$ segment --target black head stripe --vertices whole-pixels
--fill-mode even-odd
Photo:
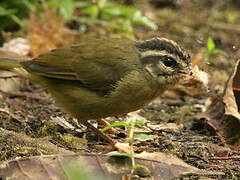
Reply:
[[[189,55],[184,49],[174,42],[170,40],[168,40],[164,38],[154,38],[146,41],[138,42],[137,41],[136,46],[139,50],[139,51],[143,52],[151,50],[156,50],[161,51],[165,50],[166,51],[170,54],[173,54],[179,57],[186,62],[189,63],[190,59],[189,61],[190,56]]]

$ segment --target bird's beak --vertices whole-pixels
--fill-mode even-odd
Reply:
[[[192,76],[193,74],[193,70],[194,70],[192,65],[190,65],[188,69],[189,69],[189,75]]]
[[[182,70],[178,72],[185,75],[189,75],[192,76],[193,74],[193,68],[191,64],[186,70]]]

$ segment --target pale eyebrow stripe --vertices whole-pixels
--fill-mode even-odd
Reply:
[[[166,51],[164,50],[165,51],[148,50],[149,51],[141,52],[141,58],[144,58],[150,56],[164,56],[173,57],[174,59],[174,56],[170,54]]]

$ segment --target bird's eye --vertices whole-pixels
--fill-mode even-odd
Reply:
[[[167,67],[173,67],[177,65],[177,63],[173,58],[169,57],[164,57],[162,60],[163,64]]]

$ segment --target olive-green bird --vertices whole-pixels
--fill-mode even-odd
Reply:
[[[12,59],[0,58],[0,69],[15,72],[38,83],[44,87],[50,92],[57,103],[61,105],[64,110],[68,112],[74,117],[78,119],[79,123],[83,124],[114,145],[115,143],[112,139],[91,125],[87,120],[92,119],[97,119],[124,114],[141,108],[149,103],[179,81],[183,80],[186,76],[191,75],[191,64],[189,54],[175,42],[164,38],[155,38],[143,41],[135,41],[126,39],[108,38],[103,39],[93,39],[72,46],[55,49],[48,53],[39,56],[30,61],[17,61]]]

